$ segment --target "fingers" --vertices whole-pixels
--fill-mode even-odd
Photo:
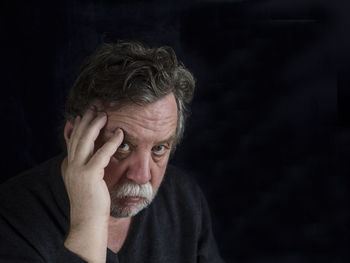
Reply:
[[[116,151],[120,145],[123,141],[124,137],[123,133],[121,129],[117,129],[113,136],[99,149],[96,152],[91,158],[87,165],[92,169],[96,169],[100,170],[105,168],[109,163],[112,156]]]
[[[74,124],[74,127],[73,132],[70,139],[70,159],[75,159],[75,157],[76,149],[82,135],[87,128],[91,121],[95,116],[96,114],[94,110],[88,109],[83,116],[83,118],[76,124]]]
[[[68,157],[74,156],[74,153],[72,153],[72,143],[73,139],[71,138],[74,138],[76,133],[77,128],[80,122],[81,118],[82,117],[78,116],[74,119],[73,123],[73,127],[72,131],[70,135],[66,141],[67,145],[67,149]]]
[[[89,160],[93,153],[94,149],[94,143],[99,134],[101,130],[105,125],[107,120],[107,115],[103,112],[99,112],[96,117],[91,122],[86,129],[79,139],[78,143],[76,146],[75,154],[75,158],[76,162],[84,164]]]

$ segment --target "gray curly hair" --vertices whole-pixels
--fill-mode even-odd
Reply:
[[[139,42],[127,42],[123,41],[116,43],[103,43],[83,64],[79,74],[74,84],[69,93],[65,109],[65,120],[72,120],[78,115],[82,116],[85,111],[97,100],[102,106],[104,110],[110,108],[112,104],[117,104],[118,107],[132,103],[140,105],[145,105],[153,102],[173,92],[177,104],[178,112],[178,119],[176,133],[176,142],[174,145],[179,142],[183,135],[185,126],[185,122],[189,114],[189,106],[192,100],[195,85],[195,81],[193,76],[176,57],[174,50],[172,48],[165,46],[157,48],[151,48]]]

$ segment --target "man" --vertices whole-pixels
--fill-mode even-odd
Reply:
[[[81,71],[69,94],[65,112],[66,120],[64,131],[67,153],[51,160],[5,183],[0,189],[0,217],[1,223],[0,236],[1,242],[0,261],[11,262],[221,262],[212,233],[207,205],[197,185],[172,166],[167,167],[168,160],[182,136],[194,88],[194,77],[178,60],[170,47],[150,48],[135,42],[121,42],[116,44],[103,44],[83,65]]]

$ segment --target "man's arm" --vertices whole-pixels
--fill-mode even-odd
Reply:
[[[98,150],[94,152],[94,143],[100,132],[106,123],[107,117],[105,113],[100,112],[96,114],[93,110],[87,110],[83,118],[77,117],[74,122],[72,131],[65,131],[65,137],[67,145],[67,156],[62,165],[62,175],[70,202],[70,230],[64,244],[66,248],[78,255],[83,259],[89,262],[105,262],[108,236],[108,225],[110,213],[110,197],[106,183],[103,179],[104,175],[104,169],[108,164],[112,156],[122,142],[123,138],[122,130],[118,129],[112,137]]]
[[[211,217],[208,204],[202,192],[200,196],[201,200],[201,219],[202,217],[201,224],[201,232],[198,247],[198,262],[201,263],[224,263],[224,262],[220,255],[212,230]]]

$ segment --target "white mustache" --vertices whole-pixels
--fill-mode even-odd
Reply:
[[[115,192],[114,197],[120,198],[127,197],[139,197],[151,200],[153,196],[153,190],[151,185],[149,182],[145,184],[141,185],[135,183],[129,182],[128,181],[127,183],[120,185]]]

